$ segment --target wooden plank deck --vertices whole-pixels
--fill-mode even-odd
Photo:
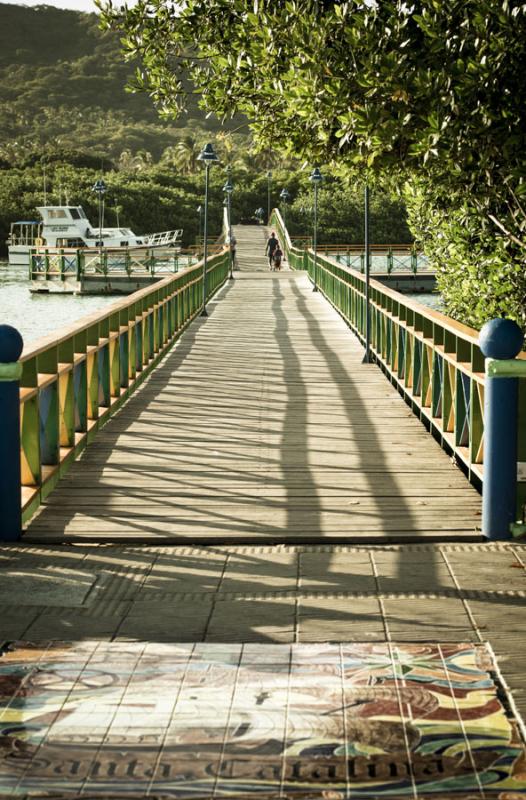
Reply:
[[[198,318],[148,381],[103,430],[57,488],[25,534],[25,541],[138,541],[172,543],[197,542],[371,542],[479,539],[480,496],[425,430],[376,366],[362,364],[363,349],[338,315],[301,273],[265,271],[263,229],[236,230],[242,271],[210,302],[208,319]]]

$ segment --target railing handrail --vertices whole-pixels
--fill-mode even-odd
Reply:
[[[48,348],[50,343],[58,345],[74,335],[82,333],[92,326],[104,320],[109,316],[127,308],[150,294],[153,290],[157,290],[169,284],[175,277],[179,277],[193,270],[203,270],[203,259],[197,262],[174,273],[161,277],[153,284],[136,291],[122,299],[119,299],[100,310],[83,316],[74,325],[61,327],[51,333],[41,337],[24,348],[22,355],[19,360],[23,362],[40,354]],[[222,248],[218,252],[227,248]]]
[[[167,238],[174,236],[177,238],[182,236],[183,232],[183,229],[172,229],[165,231],[152,233],[150,234],[145,234],[142,238],[146,240],[145,244],[158,239]]]
[[[469,342],[478,346],[479,338],[479,331],[457,321],[437,310],[425,306],[378,281],[371,277],[370,282],[371,287],[379,290],[390,297],[397,302],[401,302],[415,312],[427,318],[431,321],[436,322],[456,335],[461,335]],[[364,274],[344,264],[336,264],[337,267],[347,272],[364,284],[366,279]],[[324,255],[318,252],[317,257],[319,261],[325,260]],[[309,253],[314,255],[313,251],[309,249]],[[326,262],[333,266],[332,262],[328,261]]]
[[[73,461],[92,440],[99,428],[130,395],[165,355],[183,330],[203,309],[204,262],[200,261],[166,276],[122,299],[30,344],[11,367],[16,383],[18,414],[12,413],[11,428],[21,430],[18,446],[22,459],[14,474],[19,474],[21,501],[19,509],[24,519],[29,519]],[[225,247],[208,259],[206,272],[210,297],[222,286],[228,276],[229,248]],[[8,538],[17,538],[20,533],[20,524],[7,532]],[[2,538],[2,519],[0,515],[0,538]],[[18,502],[14,491],[12,506]]]
[[[223,207],[222,233],[225,242],[229,244],[230,238],[230,225],[228,209],[227,207]]]
[[[80,254],[85,254],[96,255],[102,252],[105,255],[118,255],[138,251],[148,251],[159,250],[163,245],[155,246],[147,243],[140,245],[135,245],[123,247],[93,247],[71,248],[58,248],[43,246],[34,247],[30,248],[30,256],[46,255],[51,256],[75,257]],[[181,248],[177,248],[167,246],[165,252],[179,252]]]
[[[345,252],[355,250],[358,252],[364,252],[364,244],[322,244],[317,245],[318,251],[334,250],[338,252],[343,251]],[[406,252],[406,251],[411,252],[415,249],[413,244],[401,243],[397,244],[393,243],[391,244],[377,244],[369,246],[371,250],[389,251],[390,250]],[[293,238],[299,238],[294,236]]]
[[[279,228],[283,238],[286,239],[284,243],[287,251],[293,247],[289,233],[287,229],[284,224],[283,218],[279,209],[275,208],[271,213],[270,221],[274,216],[277,220],[277,225],[274,226]]]
[[[415,313],[425,317],[432,323],[436,322],[453,334],[462,336],[468,343],[478,345],[479,332],[471,327],[459,322],[436,310],[426,307],[383,284],[371,277],[370,282],[371,287],[381,291],[397,302],[401,302],[408,307]],[[327,264],[349,273],[357,280],[364,284],[366,279],[364,274],[344,264],[336,264],[327,259]],[[275,227],[281,228],[282,237],[290,243],[290,236],[285,228],[279,211],[275,209],[273,213],[279,223]],[[296,255],[301,259],[305,251],[313,257],[314,253],[310,248],[303,252],[289,243],[289,251],[297,250]],[[326,258],[323,254],[323,247],[319,247],[317,255],[318,262],[322,262]]]

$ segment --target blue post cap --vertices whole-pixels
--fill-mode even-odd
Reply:
[[[6,324],[0,324],[0,363],[7,364],[17,362],[22,353],[24,344],[23,339],[19,331],[15,328]]]
[[[480,331],[479,340],[479,345],[483,355],[487,358],[502,360],[514,359],[522,349],[524,341],[524,335],[520,327],[513,320],[501,318],[496,318],[485,323]]]

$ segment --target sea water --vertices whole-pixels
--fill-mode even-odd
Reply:
[[[80,296],[69,294],[40,293],[36,294],[29,291],[28,268],[23,266],[12,267],[5,262],[0,262],[0,324],[8,324],[18,328],[26,343],[30,343],[51,332],[78,322],[81,318],[118,300],[117,296]]]
[[[443,302],[440,294],[436,293],[416,293],[404,295],[421,304],[432,309],[443,312]]]

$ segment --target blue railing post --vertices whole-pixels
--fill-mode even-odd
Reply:
[[[0,325],[0,541],[15,541],[20,538],[22,530],[21,503],[20,417],[20,379],[22,372],[22,366],[18,361],[23,349],[23,340],[18,330],[8,325]]]
[[[518,373],[515,358],[522,349],[524,339],[522,331],[515,322],[505,319],[493,319],[483,326],[480,333],[479,346],[486,359],[486,374],[484,404],[484,456],[482,532],[489,540],[500,540],[512,538],[510,527],[516,516],[518,413]]]

